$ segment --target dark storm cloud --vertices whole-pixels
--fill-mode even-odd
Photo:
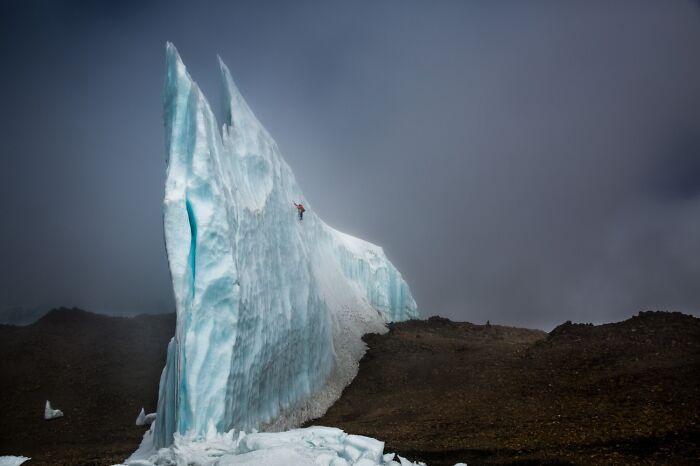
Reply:
[[[408,280],[424,316],[437,313],[458,319],[549,327],[564,320],[610,321],[650,307],[700,312],[700,13],[697,2],[318,2],[211,2],[206,4],[127,2],[4,2],[0,8],[0,48],[4,64],[0,85],[0,204],[4,221],[0,236],[0,304],[75,305],[108,312],[162,311],[173,308],[160,222],[164,166],[161,108],[164,44],[171,39],[216,110],[220,94],[215,56],[221,53],[251,106],[276,139],[314,209],[333,226],[380,244]]]
[[[685,199],[691,201],[700,195],[700,130],[693,131],[681,131],[669,144],[668,151],[665,157],[660,157],[652,173],[652,186],[658,190],[658,194],[681,200]]]

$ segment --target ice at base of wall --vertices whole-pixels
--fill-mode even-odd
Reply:
[[[138,451],[121,466],[161,466],[180,465],[203,466],[384,466],[426,466],[420,462],[415,463],[392,453],[384,454],[384,442],[367,437],[348,434],[337,428],[323,427],[312,427],[276,433],[247,433],[233,430],[223,434],[216,433],[214,428],[203,440],[175,433],[173,445],[159,450],[155,453]]]

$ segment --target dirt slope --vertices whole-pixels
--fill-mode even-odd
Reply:
[[[32,325],[21,327],[0,325],[0,450],[0,455],[22,455],[34,458],[28,465],[106,465],[121,461],[133,452],[140,442],[144,429],[134,426],[135,419],[142,405],[149,411],[155,411],[159,377],[165,362],[166,345],[174,332],[175,314],[118,318],[94,314],[74,309],[58,309],[51,312]],[[65,417],[49,421],[43,419],[44,404],[47,399],[64,412]]]
[[[385,439],[388,451],[396,451],[409,458],[425,460],[430,466],[451,465],[460,460],[469,464],[700,465],[700,319],[677,313],[641,313],[637,317],[618,323],[598,326],[563,324],[548,335],[539,331],[451,322],[440,318],[396,324],[390,334],[366,336],[370,349],[361,363],[359,375],[324,417],[309,423],[339,427],[349,432]]]
[[[599,326],[563,324],[549,335],[540,331],[497,326],[482,326],[434,318],[395,325],[389,334],[366,336],[370,349],[361,363],[359,375],[325,417],[310,424],[336,425],[349,432],[373,436],[386,441],[388,450],[438,466],[464,461],[472,466],[500,464],[651,465],[700,465],[700,319],[676,313],[644,313],[624,322]],[[0,326],[0,448],[0,454],[26,455],[35,458],[27,465],[108,465],[122,460],[136,449],[144,430],[132,425],[141,406],[154,411],[159,377],[164,364],[166,345],[174,331],[174,315],[116,318],[61,308],[28,327]],[[43,421],[43,404],[48,398],[67,415],[54,421]]]

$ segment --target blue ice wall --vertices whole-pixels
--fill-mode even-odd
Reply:
[[[168,349],[168,359],[161,378],[157,420],[153,429],[156,447],[171,444],[173,432],[193,432],[198,435],[240,429],[289,427],[323,413],[357,372],[357,362],[364,351],[361,334],[384,331],[384,323],[417,317],[416,305],[404,280],[379,247],[331,229],[314,214],[273,140],[253,114],[236,87],[226,66],[220,62],[226,100],[225,123],[220,128],[205,97],[189,75],[173,44],[167,44],[164,106],[167,170],[164,204],[165,239],[177,311],[177,331]],[[298,221],[292,201],[303,202],[308,209],[303,221]]]

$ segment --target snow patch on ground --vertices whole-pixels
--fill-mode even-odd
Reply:
[[[29,460],[30,458],[22,456],[0,456],[0,466],[18,466]]]
[[[51,405],[49,400],[47,400],[45,405],[45,409],[44,416],[45,420],[49,420],[61,417],[65,416],[64,415],[64,414],[61,410],[55,409],[53,409]]]

